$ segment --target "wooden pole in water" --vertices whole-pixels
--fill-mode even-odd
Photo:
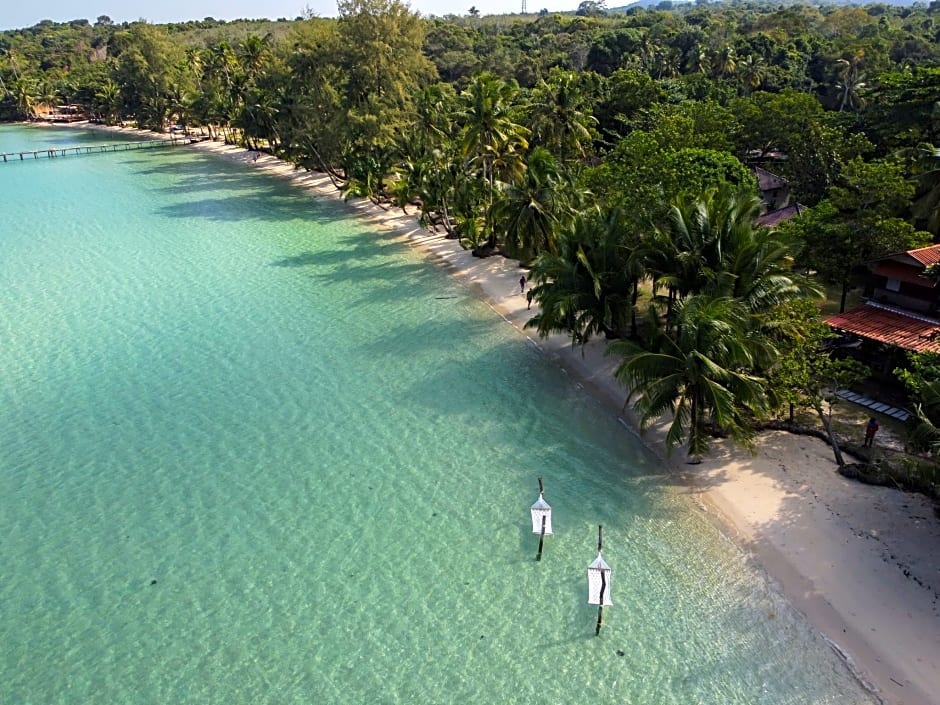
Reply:
[[[547,517],[544,513],[542,516],[541,528],[541,532],[538,547],[537,557],[536,560],[540,562],[542,555],[544,538],[546,526],[546,521]]]
[[[603,624],[603,611],[604,597],[606,590],[606,576],[603,570],[601,572],[601,585],[595,636],[598,636]],[[598,530],[598,553],[602,552],[602,525],[599,525]]]
[[[542,556],[544,537],[545,535],[547,515],[543,513],[542,515],[540,539],[539,540],[537,556],[536,560],[540,561]],[[543,485],[542,478],[538,477],[539,489],[539,494],[542,498],[543,490]]]

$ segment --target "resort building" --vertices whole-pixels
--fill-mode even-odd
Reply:
[[[878,372],[890,374],[893,369],[904,362],[904,352],[940,351],[940,286],[940,244],[927,247],[894,254],[868,262],[869,274],[864,290],[865,303],[851,310],[825,318],[826,322],[852,346],[859,351],[859,355]]]

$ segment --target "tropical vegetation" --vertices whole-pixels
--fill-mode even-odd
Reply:
[[[704,456],[714,435],[728,436],[750,447],[760,421],[802,405],[814,410],[828,431],[821,380],[844,381],[861,373],[849,365],[826,365],[827,329],[819,320],[819,302],[827,286],[836,292],[842,310],[871,258],[931,243],[940,234],[940,2],[909,7],[700,2],[607,13],[602,2],[582,2],[576,12],[482,17],[474,8],[465,16],[423,17],[398,0],[339,0],[337,17],[169,24],[113,23],[107,16],[0,32],[0,119],[20,120],[54,116],[62,105],[106,124],[125,123],[160,130],[176,125],[328,173],[345,193],[416,210],[424,225],[441,230],[480,256],[508,255],[530,268],[530,300],[538,305],[529,325],[541,336],[561,332],[577,346],[603,335],[621,361],[617,370],[644,427],[666,419],[669,447],[685,446],[693,461]],[[756,224],[764,208],[753,168],[758,165],[786,179],[802,214],[773,229]],[[936,386],[932,379],[920,385],[923,448],[936,449]]]

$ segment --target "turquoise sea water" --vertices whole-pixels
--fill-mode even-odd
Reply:
[[[0,702],[15,704],[92,703],[453,704],[782,705],[873,703],[824,641],[741,553],[662,476],[631,435],[452,277],[349,217],[339,204],[314,202],[289,184],[185,147],[0,165]],[[613,566],[612,597],[600,638],[593,635],[597,609],[586,604],[586,566],[595,557],[597,524],[605,524],[605,558]],[[103,141],[99,134],[0,127],[0,151]],[[528,515],[542,474],[556,531],[538,564]]]

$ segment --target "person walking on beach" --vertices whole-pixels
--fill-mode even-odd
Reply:
[[[520,282],[520,292],[521,294],[525,293],[526,278],[524,274],[520,277],[519,284]]]
[[[864,446],[868,447],[872,447],[874,437],[879,428],[879,425],[874,417],[871,417],[866,427]]]

